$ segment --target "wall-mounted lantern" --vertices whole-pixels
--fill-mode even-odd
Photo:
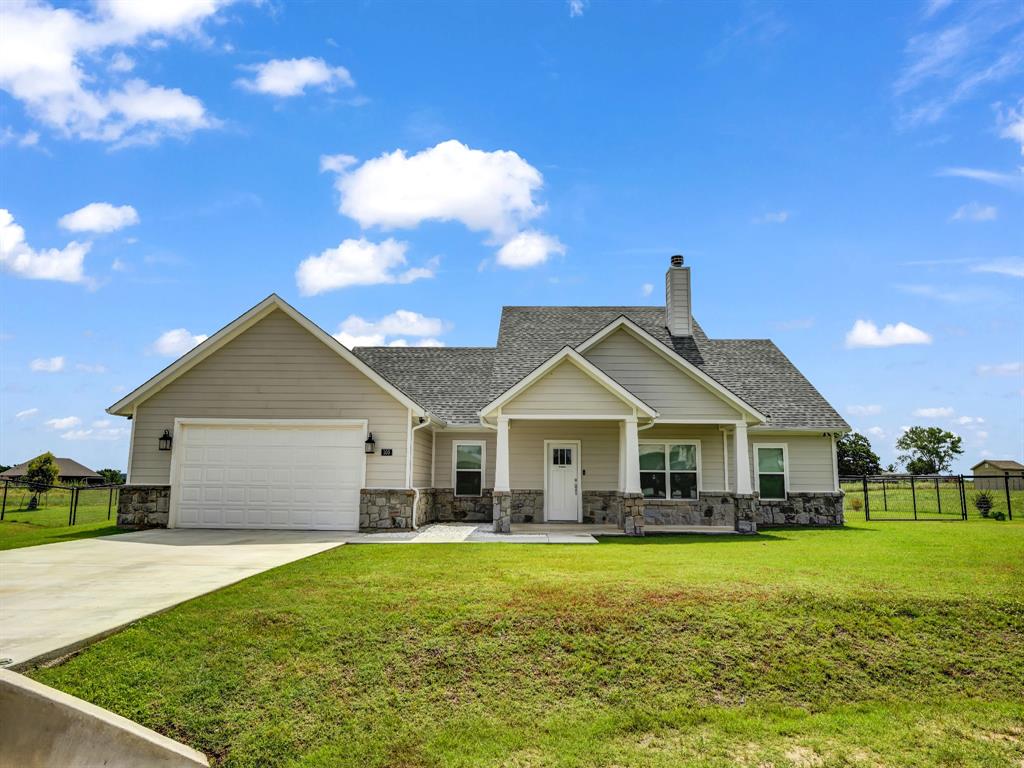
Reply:
[[[172,441],[172,437],[169,430],[165,429],[162,436],[158,440],[159,451],[167,451],[171,450]]]
[[[364,444],[364,450],[366,454],[373,454],[375,451],[375,442],[373,437],[372,432],[370,432]]]

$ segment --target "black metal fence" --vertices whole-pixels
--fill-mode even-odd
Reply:
[[[1024,473],[1005,473],[1001,475],[974,476],[970,475],[889,475],[840,477],[842,489],[846,492],[846,514],[863,512],[865,519],[870,521],[937,520],[967,520],[972,518],[1013,519],[1014,513],[1024,516]]]
[[[16,480],[4,480],[0,501],[0,521],[21,522],[46,527],[71,526],[82,523],[89,523],[111,520],[116,510],[122,485],[105,484],[99,485],[51,485],[39,486]]]

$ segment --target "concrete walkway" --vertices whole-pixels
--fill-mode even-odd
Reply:
[[[11,659],[4,665],[19,668],[67,653],[139,619],[269,569],[336,547],[357,536],[347,532],[243,531],[176,529],[140,531],[119,535],[31,547],[0,552],[0,658]]]

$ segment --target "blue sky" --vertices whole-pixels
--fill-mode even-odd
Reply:
[[[164,4],[5,4],[0,10],[0,374],[0,463],[14,463],[47,449],[97,467],[127,464],[127,424],[103,409],[195,343],[274,291],[344,341],[493,345],[502,304],[661,304],[668,255],[683,252],[693,269],[695,315],[712,337],[771,337],[888,462],[901,427],[934,423],[964,435],[964,468],[985,456],[1024,459],[1024,7],[1020,3],[826,4],[536,2],[528,4],[287,4],[190,0]]]

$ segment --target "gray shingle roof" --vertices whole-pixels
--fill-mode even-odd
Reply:
[[[397,387],[432,412],[453,423],[477,423],[477,411],[566,346],[577,346],[621,316],[627,317],[660,342],[702,370],[747,403],[768,416],[767,428],[846,430],[849,426],[771,340],[711,340],[695,321],[693,337],[671,337],[664,325],[664,308],[655,306],[565,307],[504,306],[496,348],[357,348],[353,351]]]
[[[55,458],[59,469],[59,477],[71,479],[102,479],[102,476],[71,458]],[[27,461],[14,466],[0,474],[0,478],[14,479],[22,477],[27,470],[29,462]]]

